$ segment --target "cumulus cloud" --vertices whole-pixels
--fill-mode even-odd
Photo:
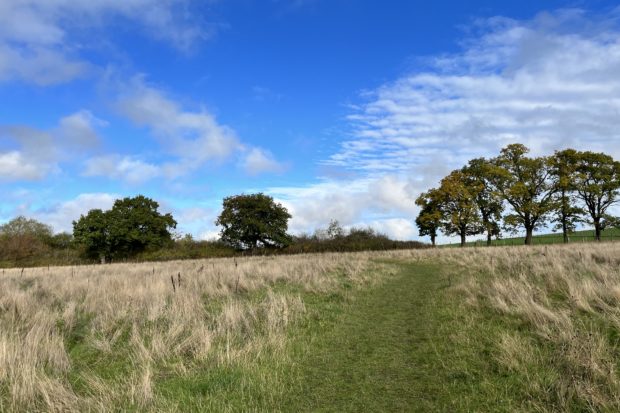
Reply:
[[[86,161],[86,167],[84,173],[85,176],[100,176],[123,180],[130,184],[138,185],[159,176],[162,172],[159,166],[136,159],[129,156],[113,155],[105,155],[92,158]]]
[[[218,215],[215,209],[198,206],[193,207],[177,208],[173,210],[173,214],[178,223],[177,229],[182,232],[192,234],[199,240],[210,240],[219,238],[219,232],[214,223]]]
[[[390,236],[390,238],[398,240],[409,240],[413,238],[417,235],[417,229],[413,221],[403,218],[394,218],[390,219],[385,219],[367,222],[369,223],[360,224],[357,226],[367,226],[382,234],[386,234]]]
[[[149,127],[171,153],[193,164],[199,164],[211,160],[220,161],[229,157],[233,152],[242,148],[238,138],[232,129],[224,125],[220,125],[212,115],[204,109],[197,111],[191,111],[183,110],[176,102],[169,98],[160,90],[145,84],[141,78],[135,78],[128,88],[128,92],[122,95],[117,104],[119,112],[138,125]]]
[[[242,159],[242,168],[250,175],[257,175],[266,172],[270,172],[277,173],[281,172],[285,169],[284,165],[275,160],[272,154],[268,151],[258,148],[250,148]]]
[[[176,159],[162,166],[164,175],[169,178],[175,178],[186,174],[206,164],[218,164],[228,160],[235,155],[241,157],[241,165],[248,173],[253,175],[265,172],[280,172],[284,167],[275,160],[269,151],[242,143],[233,129],[218,122],[212,114],[204,108],[192,111],[184,108],[158,88],[146,84],[142,77],[135,77],[130,84],[124,87],[125,91],[118,99],[116,106],[120,113],[138,125],[149,128],[168,154]]]
[[[64,145],[72,147],[83,148],[91,148],[99,145],[100,139],[95,129],[97,127],[104,127],[108,125],[107,122],[96,117],[89,111],[85,110],[81,110],[73,114],[67,116],[60,119],[56,134],[64,141]]]
[[[115,200],[119,198],[118,195],[106,193],[84,193],[71,200],[51,205],[51,206],[44,209],[39,209],[33,210],[25,208],[17,213],[34,218],[52,226],[55,232],[72,232],[72,221],[79,219],[80,215],[85,214],[92,209],[101,209],[105,210],[111,208]]]
[[[39,179],[45,174],[45,170],[39,167],[31,161],[24,159],[24,155],[18,151],[8,151],[10,152],[0,153],[0,181],[34,180]]]
[[[327,180],[307,187],[287,187],[269,188],[266,192],[285,205],[293,217],[290,223],[290,228],[294,233],[311,232],[319,227],[325,227],[332,219],[336,219],[344,226],[358,225],[363,222],[379,222],[385,219],[397,217],[405,220],[410,219],[416,211],[413,194],[417,191],[415,182],[404,176],[389,175],[378,178],[367,178],[344,181]],[[384,228],[392,230],[395,226]],[[397,232],[389,232],[390,236]]]
[[[65,82],[85,74],[94,66],[79,54],[85,45],[77,40],[79,34],[88,30],[97,30],[102,28],[104,22],[113,20],[117,24],[124,19],[131,21],[133,26],[140,28],[147,36],[165,41],[182,50],[188,50],[199,41],[209,38],[215,33],[217,26],[196,20],[196,15],[189,10],[190,2],[186,0],[128,0],[120,1],[98,0],[5,0],[0,3],[0,82],[16,79],[43,85]],[[97,32],[101,36],[102,29]]]
[[[60,170],[60,163],[77,155],[82,154],[97,146],[100,141],[95,127],[105,125],[105,122],[97,118],[89,112],[82,110],[60,119],[57,126],[48,130],[41,130],[21,125],[14,125],[0,126],[0,176],[0,180],[7,181],[36,180],[42,179]]]

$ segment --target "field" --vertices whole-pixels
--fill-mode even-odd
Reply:
[[[564,241],[562,233],[550,233],[534,235],[532,241],[534,245],[539,245],[562,244]],[[569,235],[569,243],[590,243],[596,241],[594,230],[579,230]],[[506,246],[523,245],[525,238],[521,236],[517,237],[507,237],[500,239],[492,239],[492,246]],[[608,228],[601,233],[601,240],[607,242],[620,241],[620,229],[616,228]],[[465,246],[486,246],[486,238],[467,242]],[[452,243],[445,246],[453,247],[457,247],[461,245],[457,243]]]
[[[620,328],[620,243],[582,245],[418,250],[385,252],[267,257],[4,270],[0,276],[0,411],[507,411],[620,411],[620,375],[618,371]]]

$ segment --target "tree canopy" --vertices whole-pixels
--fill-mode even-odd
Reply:
[[[34,219],[27,218],[23,216],[19,216],[0,226],[0,259],[14,259],[18,260],[38,254],[48,249],[49,246],[54,238],[51,227]]]
[[[30,219],[23,216],[19,216],[0,226],[0,236],[12,237],[21,236],[31,236],[44,241],[52,237],[53,233],[50,226],[33,219]]]
[[[582,216],[585,212],[583,209],[577,206],[574,192],[576,188],[575,183],[577,169],[579,157],[579,152],[573,149],[566,149],[561,151],[556,151],[548,160],[555,193],[554,197],[555,207],[553,212],[552,221],[556,224],[554,228],[562,230],[563,239],[566,244],[569,240],[569,234],[575,231],[577,224],[582,221]]]
[[[466,186],[473,195],[473,200],[477,205],[482,225],[487,235],[487,245],[491,244],[492,237],[496,237],[500,235],[500,222],[503,209],[503,203],[501,198],[493,188],[491,180],[493,165],[487,160],[483,158],[477,158],[469,161],[468,165],[462,168],[463,178]]]
[[[504,217],[504,223],[508,229],[524,228],[526,233],[525,244],[531,244],[534,229],[542,225],[554,207],[553,196],[555,192],[550,179],[551,172],[547,160],[543,158],[534,158],[526,156],[530,149],[521,144],[511,144],[501,150],[501,154],[491,162],[495,165],[490,172],[490,180],[497,194],[511,206],[511,212]]]
[[[287,234],[288,226],[288,221],[291,217],[286,208],[269,196],[262,193],[255,194],[245,194],[226,197],[223,201],[223,209],[215,223],[223,228],[220,233],[222,240],[238,249],[255,249],[259,247],[280,248],[291,244],[291,237]]]
[[[506,146],[497,157],[489,160],[479,158],[470,160],[467,165],[442,179],[439,188],[422,193],[415,202],[421,208],[416,223],[422,235],[430,235],[433,246],[439,228],[447,235],[460,235],[463,246],[466,236],[477,234],[481,226],[487,234],[487,244],[491,244],[491,238],[501,236],[499,222],[503,219],[503,228],[514,231],[525,229],[525,244],[531,244],[534,230],[552,222],[556,229],[562,229],[564,241],[568,243],[568,236],[586,216],[594,227],[596,240],[600,240],[602,231],[608,226],[620,227],[620,219],[609,214],[609,208],[620,201],[620,163],[607,154],[567,149],[557,151],[551,156],[529,157],[529,148],[519,143]],[[506,207],[507,213],[502,215]]]
[[[75,242],[83,246],[86,254],[91,257],[99,257],[103,262],[107,259],[128,257],[148,249],[161,247],[172,241],[170,230],[176,227],[176,222],[171,214],[162,214],[158,212],[159,205],[156,201],[140,195],[132,198],[128,197],[120,200],[116,200],[111,210],[105,211],[98,209],[90,210],[86,216],[82,215],[79,220],[73,222]]]
[[[441,204],[440,195],[438,189],[432,189],[423,193],[417,198],[415,202],[422,209],[415,221],[419,231],[419,236],[430,236],[432,245],[435,246],[438,233],[441,226],[442,218],[442,212],[440,208]]]
[[[620,162],[615,161],[612,157],[603,153],[585,152],[579,152],[577,156],[577,164],[574,184],[578,196],[584,203],[588,214],[595,229],[596,240],[600,240],[601,232],[603,228],[603,220],[609,207],[618,201],[620,186]]]
[[[439,195],[441,203],[441,209],[443,218],[442,223],[443,228],[446,235],[459,235],[461,240],[461,245],[465,244],[466,236],[471,235],[476,235],[482,233],[485,229],[482,223],[478,206],[475,200],[476,194],[480,188],[468,185],[465,174],[461,171],[457,170],[451,173],[446,177],[442,179],[439,189]]]

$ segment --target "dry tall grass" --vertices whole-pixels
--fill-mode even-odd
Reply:
[[[285,343],[285,327],[305,311],[300,295],[275,287],[281,281],[306,291],[329,291],[335,289],[343,276],[355,284],[371,280],[367,271],[372,254],[358,253],[191,261],[4,270],[0,276],[0,411],[110,411],[129,404],[146,409],[154,398],[153,379],[154,371],[169,371],[179,375],[201,363],[242,363],[269,349],[278,349]],[[111,381],[97,375],[95,369],[81,367],[77,372],[68,351],[76,345],[102,355],[118,352],[128,361],[123,379]],[[82,390],[76,391],[75,383],[80,383]]]
[[[528,390],[527,410],[548,411],[620,411],[620,375],[618,371],[620,356],[618,345],[620,341],[620,245],[613,244],[536,247],[512,247],[433,251],[429,253],[446,263],[461,281],[456,287],[470,306],[466,311],[478,310],[499,313],[504,323],[496,340],[495,359],[508,373],[512,372],[526,378]]]

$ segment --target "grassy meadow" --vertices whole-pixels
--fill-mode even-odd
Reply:
[[[562,233],[550,233],[534,235],[532,241],[533,245],[539,245],[562,244],[564,241]],[[589,243],[596,242],[594,230],[582,230],[573,232],[569,236],[569,243]],[[507,237],[499,239],[492,239],[491,246],[507,246],[524,245],[525,239],[522,235],[517,237]],[[620,229],[612,227],[603,231],[601,235],[601,241],[608,242],[620,241]],[[467,246],[486,246],[486,239],[473,240],[466,243]],[[445,246],[452,247],[459,247],[460,243],[452,243]]]
[[[620,411],[619,341],[620,337],[620,243],[422,250],[213,259],[156,263],[6,269],[0,273],[0,411],[296,411],[539,411]]]

